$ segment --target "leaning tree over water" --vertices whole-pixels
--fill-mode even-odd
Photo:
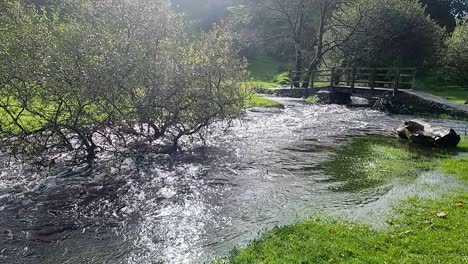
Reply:
[[[228,25],[220,25],[198,37],[187,35],[184,21],[173,12],[167,0],[139,0],[65,1],[64,12],[52,7],[44,10],[17,0],[9,0],[2,3],[0,38],[0,139],[3,146],[13,153],[34,156],[47,155],[60,155],[65,151],[92,161],[98,151],[124,146],[131,142],[142,141],[152,144],[169,144],[173,150],[182,137],[196,134],[203,128],[218,120],[229,119],[239,114],[243,107],[244,97],[240,84],[245,75],[245,62],[237,57],[233,41],[233,32]]]

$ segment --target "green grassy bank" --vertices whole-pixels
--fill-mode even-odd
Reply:
[[[251,82],[254,88],[275,88],[288,83],[288,71],[287,73],[288,66],[281,62],[265,54],[259,54],[254,58],[249,61],[249,65],[248,69],[252,78]]]
[[[280,108],[284,106],[282,104],[278,102],[267,98],[260,95],[254,93],[246,98],[245,101],[245,106],[246,108],[259,107],[265,107],[269,108],[272,107],[276,107]]]
[[[452,101],[460,104],[464,104],[468,99],[468,86],[462,86],[451,83],[438,79],[437,76],[422,76],[417,80],[416,85],[416,89],[422,91],[438,96],[439,96]]]
[[[396,206],[397,216],[388,220],[389,227],[384,230],[375,230],[363,224],[323,217],[317,218],[290,226],[276,228],[266,234],[259,240],[253,242],[244,249],[236,250],[227,260],[218,260],[219,263],[468,263],[468,243],[465,235],[468,228],[468,211],[467,207],[468,195],[463,189],[435,200],[411,198]],[[336,180],[353,179],[341,187],[347,190],[354,190],[368,187],[379,182],[387,181],[389,177],[397,177],[402,181],[413,179],[426,170],[438,170],[468,185],[468,137],[464,139],[457,149],[446,151],[419,149],[410,145],[387,139],[368,138],[355,140],[349,145],[337,151],[329,163],[323,165],[323,169]],[[402,168],[411,169],[406,173]]]

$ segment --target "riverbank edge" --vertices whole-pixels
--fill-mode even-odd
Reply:
[[[395,96],[392,92],[380,91],[374,91],[380,99],[370,100],[367,107],[376,109],[390,114],[407,115],[418,115],[427,117],[444,118],[468,121],[468,107],[453,103],[441,97],[424,93],[420,91],[401,91]],[[258,94],[262,94],[274,96],[297,98],[303,98],[313,96],[321,97],[325,95],[329,97],[329,93],[321,93],[321,91],[326,91],[329,87],[315,87],[307,89],[307,96],[305,90],[301,88],[295,89],[291,89],[287,87],[281,88],[257,88],[253,90]],[[320,103],[328,103],[329,99],[321,98]]]
[[[468,262],[468,245],[463,234],[468,228],[467,209],[465,203],[468,199],[466,188],[436,199],[419,199],[415,197],[407,199],[394,206],[399,216],[388,220],[389,226],[386,230],[376,230],[364,224],[330,217],[319,216],[307,221],[288,226],[278,227],[266,233],[259,239],[252,242],[244,248],[234,250],[228,258],[215,260],[215,263],[441,263],[459,263]],[[434,167],[440,170],[451,177],[455,177],[464,184],[468,184],[468,138],[464,137],[457,150],[459,156],[449,156],[433,160]]]

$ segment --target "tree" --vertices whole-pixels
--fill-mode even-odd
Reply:
[[[263,21],[263,39],[270,41],[280,41],[288,44],[295,48],[295,69],[297,73],[293,80],[294,86],[300,87],[300,76],[302,71],[306,70],[307,74],[302,87],[308,87],[311,74],[321,63],[325,54],[334,48],[342,45],[346,42],[346,38],[336,41],[327,42],[324,36],[327,32],[337,31],[338,28],[343,27],[349,28],[348,32],[351,36],[356,28],[354,24],[344,24],[334,18],[332,14],[335,10],[348,8],[348,5],[352,5],[352,1],[322,0],[295,0],[279,1],[275,0],[265,1],[258,1],[252,0],[251,5],[255,24],[259,24],[258,21]]]
[[[458,26],[455,29],[451,37],[446,41],[447,49],[444,60],[443,60],[446,73],[451,77],[451,79],[463,85],[468,84],[468,44],[468,22],[465,20],[464,22],[460,22]]]
[[[120,149],[130,143],[170,144],[170,150],[176,150],[178,141],[185,136],[192,136],[215,121],[229,119],[241,112],[244,100],[240,85],[245,75],[245,62],[237,57],[234,48],[234,34],[229,26],[219,26],[197,38],[190,37],[185,31],[184,22],[172,11],[168,2],[164,0],[133,0],[71,1],[75,12],[64,15],[52,8],[48,11],[13,0],[8,0],[0,14],[0,59],[0,133],[1,143],[14,153],[25,154],[29,156],[61,156],[64,150],[91,161],[99,150]]]
[[[397,0],[383,0],[378,2],[367,0],[357,0],[355,8],[351,8],[345,11],[339,11],[335,13],[336,17],[344,23],[353,24],[359,21],[359,30],[348,39],[347,45],[338,47],[327,59],[337,65],[356,66],[385,67],[392,66],[399,67],[430,66],[434,59],[441,50],[443,44],[444,32],[434,21],[427,17],[422,6],[417,1]],[[333,39],[342,39],[338,33],[327,37]],[[342,36],[348,36],[347,28],[343,28]]]

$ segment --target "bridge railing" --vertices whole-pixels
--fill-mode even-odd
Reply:
[[[393,67],[383,68],[359,67],[339,67],[326,70],[318,70],[311,73],[305,72],[290,71],[291,88],[297,87],[301,84],[307,83],[309,87],[314,87],[316,83],[320,86],[331,86],[329,87],[342,86],[349,87],[353,89],[356,87],[368,87],[372,90],[379,87],[386,88],[391,88],[396,91],[400,89],[415,89],[416,68],[397,68]]]

